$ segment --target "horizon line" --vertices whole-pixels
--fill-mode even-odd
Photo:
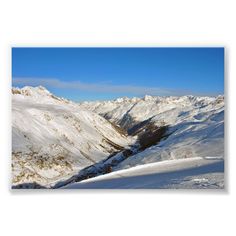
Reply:
[[[42,86],[50,90],[50,88],[55,89],[79,91],[93,93],[95,92],[101,94],[107,93],[108,94],[118,95],[117,98],[122,97],[131,97],[129,96],[136,97],[134,96],[141,97],[146,95],[155,96],[186,96],[190,95],[195,96],[216,96],[224,94],[219,92],[198,92],[190,90],[184,89],[179,89],[156,87],[152,87],[140,86],[125,84],[117,85],[110,83],[106,82],[94,83],[88,83],[82,82],[78,80],[74,80],[69,82],[58,79],[52,78],[41,78],[19,77],[12,77],[12,86],[31,86],[33,87]]]

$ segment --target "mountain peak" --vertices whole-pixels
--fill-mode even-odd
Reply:
[[[145,95],[143,98],[144,101],[149,101],[153,99],[153,96],[149,95]]]
[[[40,85],[37,87],[36,86],[37,89],[49,92],[46,88]]]
[[[12,94],[18,94],[28,96],[32,96],[36,94],[40,94],[41,95],[46,94],[44,95],[49,95],[51,94],[45,87],[41,86],[34,87],[30,86],[26,86],[22,88],[14,87],[12,89]]]
[[[26,86],[22,88],[13,87],[12,89],[12,93],[15,97],[16,94],[16,99],[24,99],[32,101],[32,100],[36,103],[44,103],[46,104],[51,103],[49,104],[67,103],[68,105],[69,101],[68,100],[61,98],[58,97],[54,95],[45,88],[46,87],[40,86],[34,87],[30,86]]]

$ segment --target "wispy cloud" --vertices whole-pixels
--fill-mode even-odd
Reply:
[[[186,90],[180,90],[163,88],[155,87],[150,87],[130,85],[115,85],[110,83],[101,82],[103,83],[86,83],[79,81],[64,81],[57,79],[51,79],[31,78],[13,78],[13,86],[38,86],[40,85],[46,87],[51,87],[61,89],[71,89],[81,91],[101,93],[110,93],[125,94],[129,95],[130,94],[139,96],[147,94],[151,95],[166,96],[176,96],[189,94],[193,94],[193,92]]]

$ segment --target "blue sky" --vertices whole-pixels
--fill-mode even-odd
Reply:
[[[40,85],[44,86],[56,95],[77,101],[86,100],[101,100],[112,99],[123,96],[133,97],[134,96],[143,96],[146,94],[163,96],[176,95],[216,95],[224,93],[224,48],[12,48],[12,68],[13,86],[22,87],[26,85],[36,86]]]

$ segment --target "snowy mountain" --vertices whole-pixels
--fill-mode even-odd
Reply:
[[[150,178],[144,177],[144,183],[142,177],[147,176],[155,170],[159,177],[160,164],[167,174],[169,170],[178,171],[183,170],[185,179],[186,169],[195,168],[201,168],[194,172],[186,188],[196,186],[195,180],[200,172],[205,175],[200,179],[204,179],[206,188],[220,188],[224,186],[223,174],[219,173],[219,165],[223,167],[224,149],[224,96],[210,97],[184,96],[180,97],[160,97],[147,95],[143,98],[119,98],[115,100],[77,103],[55,96],[41,86],[37,87],[12,88],[12,106],[13,116],[12,125],[13,155],[13,186],[19,186],[19,184],[34,183],[47,187],[54,186],[60,187],[67,184],[66,188],[78,188],[92,186],[81,184],[85,182],[91,182],[105,178],[110,182],[114,178],[121,178],[117,186],[107,185],[120,188],[148,186],[152,188],[166,187],[163,182],[151,180],[150,185]],[[140,185],[121,179],[125,170],[128,176],[137,174]],[[169,181],[167,185],[176,188],[186,187],[179,182],[177,186]],[[92,184],[95,188],[102,185]],[[165,162],[169,163],[165,170]],[[105,174],[104,177],[98,176]]]
[[[13,176],[13,185],[36,182],[41,185],[48,186],[63,178],[67,178],[76,173],[83,168],[98,162],[107,157],[115,151],[119,151],[130,144],[133,139],[120,132],[119,129],[102,117],[92,112],[82,110],[77,104],[55,96],[42,87],[25,87],[21,89],[13,88],[12,93],[12,154]]]
[[[84,102],[80,104],[80,107],[97,113],[114,123],[126,129],[129,134],[138,134],[144,131],[151,126],[158,127],[168,126],[166,138],[161,140],[159,144],[150,147],[130,158],[120,163],[119,168],[120,169],[142,164],[164,160],[186,158],[199,156],[204,157],[211,156],[224,158],[224,96],[210,97],[196,97],[192,96],[172,97],[162,97],[146,96],[143,98],[121,98],[113,101],[97,102]]]

